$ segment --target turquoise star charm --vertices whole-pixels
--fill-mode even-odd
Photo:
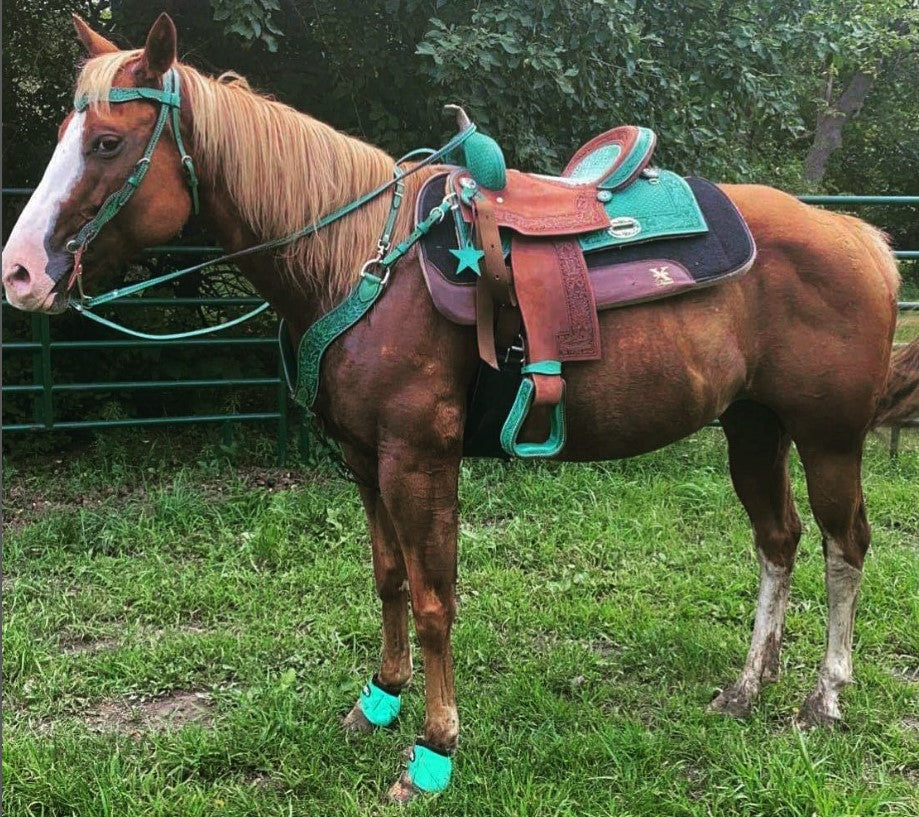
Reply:
[[[470,244],[459,249],[451,249],[450,253],[454,255],[459,261],[456,271],[457,276],[467,269],[472,271],[477,275],[481,276],[481,271],[479,267],[479,262],[485,255],[484,251],[478,249]]]

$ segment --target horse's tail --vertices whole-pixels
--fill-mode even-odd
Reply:
[[[887,378],[872,424],[872,428],[887,424],[896,424],[919,416],[919,338],[893,353]],[[895,300],[899,289],[900,277],[896,261],[890,249],[889,237],[882,231],[854,217],[852,221],[861,233],[889,291],[891,299]]]
[[[919,338],[915,338],[910,344],[894,353],[886,385],[873,421],[873,427],[886,424],[894,424],[917,417],[919,417]]]

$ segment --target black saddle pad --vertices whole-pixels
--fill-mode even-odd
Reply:
[[[635,262],[668,260],[683,266],[698,285],[709,285],[722,278],[730,277],[748,269],[755,255],[755,244],[742,216],[724,192],[708,180],[690,177],[687,181],[704,215],[709,228],[706,233],[686,237],[668,238],[610,248],[586,253],[585,258],[589,270],[597,270]],[[423,255],[448,283],[464,286],[474,285],[476,275],[468,271],[455,275],[456,260],[449,251],[457,248],[456,230],[450,218],[432,229],[423,240]],[[432,178],[421,191],[418,212],[426,213],[443,200],[446,176]]]

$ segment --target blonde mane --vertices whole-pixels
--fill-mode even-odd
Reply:
[[[214,79],[178,63],[182,91],[191,106],[193,127],[191,151],[203,179],[220,180],[244,220],[260,241],[280,237],[299,230],[393,177],[394,160],[384,152],[340,132],[288,106],[254,92],[244,78],[231,72]],[[386,194],[311,237],[299,240],[281,252],[281,271],[298,287],[319,297],[326,307],[338,301],[352,288],[363,261],[373,256],[391,198]],[[87,95],[90,105],[107,110],[109,92],[122,68],[140,57],[140,50],[104,54],[87,61],[78,78],[76,94]],[[397,232],[407,232],[410,213],[401,212]]]

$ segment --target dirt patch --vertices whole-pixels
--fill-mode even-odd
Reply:
[[[315,476],[308,476],[305,471],[298,469],[273,469],[254,467],[244,467],[235,471],[241,481],[246,484],[268,489],[273,492],[299,486],[310,480],[315,481]]]
[[[908,731],[918,736],[919,736],[919,717],[906,717],[901,722],[902,727]]]
[[[71,656],[88,655],[117,649],[123,646],[139,646],[160,641],[166,638],[178,636],[200,636],[214,631],[193,623],[164,628],[150,628],[144,627],[131,631],[119,637],[112,635],[93,635],[81,632],[65,631],[59,635],[59,647],[61,654]]]
[[[285,468],[269,468],[253,466],[245,466],[235,468],[216,479],[202,481],[196,485],[207,497],[223,498],[238,491],[240,487],[258,489],[273,493],[291,489],[308,483],[314,483],[318,480],[316,474],[308,474],[305,470]]]
[[[37,485],[35,480],[18,480],[13,478],[5,488],[3,522],[4,531],[14,531],[51,513],[60,512],[74,512],[83,509],[96,509],[111,502],[116,505],[143,502],[147,493],[146,486],[138,484],[105,485],[75,496],[71,487],[54,482],[49,485]],[[197,486],[208,496],[220,497],[235,489],[234,482],[239,481],[245,486],[275,492],[297,487],[311,481],[315,482],[317,477],[301,469],[242,466],[230,470],[216,479],[201,481]],[[177,467],[182,464],[175,460],[171,463]]]
[[[118,639],[113,637],[96,637],[83,633],[63,633],[59,639],[59,647],[62,654],[72,656],[96,653],[116,649],[120,643]]]
[[[545,653],[557,648],[574,645],[593,653],[603,659],[610,660],[622,651],[621,646],[613,642],[603,639],[573,639],[563,638],[551,633],[539,633],[531,641],[534,650],[541,653]]]
[[[697,801],[703,798],[705,794],[705,785],[706,775],[704,770],[701,766],[690,763],[684,769],[684,774],[689,786],[687,794],[693,800]]]
[[[131,488],[124,486],[107,486],[92,494],[77,496],[69,496],[63,492],[61,496],[55,497],[52,488],[47,495],[35,495],[31,485],[20,485],[10,488],[5,499],[3,527],[4,531],[17,531],[26,525],[52,513],[72,513],[82,510],[90,510],[97,509],[111,502],[144,497],[147,490],[143,487]]]
[[[206,634],[212,632],[203,626],[196,624],[186,624],[170,627],[141,630],[139,634],[140,639],[157,641],[161,640],[165,637],[180,635],[181,636],[189,635],[194,636]]]
[[[897,667],[891,670],[891,674],[896,680],[907,683],[915,684],[919,683],[919,666],[915,667]]]
[[[180,729],[189,724],[195,723],[209,727],[213,721],[214,707],[207,693],[182,690],[177,690],[164,696],[144,701],[122,698],[105,701],[80,713],[79,717],[92,732],[112,732],[138,737],[144,733]]]

